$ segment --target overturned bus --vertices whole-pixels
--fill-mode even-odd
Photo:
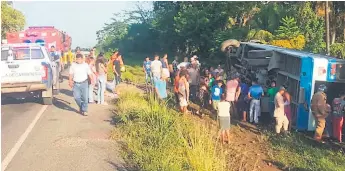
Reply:
[[[268,88],[272,80],[275,80],[278,86],[286,85],[288,91],[291,95],[292,127],[298,130],[303,130],[310,131],[315,130],[315,122],[310,109],[311,99],[314,93],[316,92],[319,85],[324,84],[328,87],[327,97],[327,101],[330,105],[332,100],[339,95],[340,92],[345,91],[345,60],[334,57],[306,52],[288,49],[270,45],[250,42],[239,42],[235,40],[228,40],[222,43],[221,50],[227,54],[227,63],[226,61],[227,75],[236,72],[250,78],[256,77],[259,84],[263,85],[263,87]],[[265,97],[261,100],[262,112],[268,112],[268,97]]]

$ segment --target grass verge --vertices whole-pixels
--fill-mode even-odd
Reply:
[[[332,171],[345,171],[345,155],[341,150],[335,149],[327,145],[321,144],[307,138],[300,133],[293,133],[287,137],[277,137],[271,134],[269,140],[271,144],[273,151],[271,158],[276,161],[280,161],[275,165],[279,165],[287,167],[291,170],[316,171],[325,171],[323,170]]]
[[[221,144],[217,143],[214,136],[217,135],[216,129],[210,129],[210,125],[199,123],[185,117],[181,116],[175,111],[168,108],[164,102],[157,102],[152,98],[148,98],[128,88],[122,91],[119,101],[115,104],[120,122],[119,128],[126,143],[126,157],[130,163],[134,163],[136,167],[141,170],[187,170],[210,171],[215,170],[219,171],[226,170],[226,154],[223,152]]]

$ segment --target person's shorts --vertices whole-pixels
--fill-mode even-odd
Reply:
[[[179,96],[179,101],[180,107],[187,107],[188,105],[188,104],[186,100],[183,96]]]
[[[163,68],[162,71],[162,76],[166,78],[169,78],[170,76],[170,72],[168,68]]]
[[[238,101],[237,104],[238,111],[242,113],[242,112],[247,111],[245,112],[249,112],[249,105],[250,107],[249,103],[248,103],[243,99],[242,99]]]
[[[219,117],[220,129],[222,130],[226,130],[230,129],[230,116],[221,116]]]
[[[215,110],[218,110],[218,103],[221,101],[219,100],[212,100],[212,105]]]

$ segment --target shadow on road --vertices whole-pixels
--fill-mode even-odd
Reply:
[[[58,108],[69,111],[76,112],[78,113],[79,111],[75,109],[70,106],[70,102],[68,102],[64,100],[58,98],[54,98],[53,104]]]
[[[68,96],[73,97],[73,92],[70,90],[64,89],[60,89],[60,93],[64,94]]]
[[[107,161],[107,163],[108,163],[112,166],[113,166],[114,169],[118,171],[134,171],[139,170],[132,167],[119,165],[111,161]]]
[[[2,95],[1,101],[1,105],[15,104],[32,103],[36,103],[41,104],[41,102],[39,98],[33,95],[31,95],[28,93],[29,94],[19,95]]]

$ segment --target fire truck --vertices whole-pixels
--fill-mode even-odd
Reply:
[[[287,86],[287,90],[291,95],[292,127],[298,130],[311,131],[315,129],[315,121],[310,108],[312,95],[316,92],[319,85],[324,84],[328,87],[327,98],[328,104],[343,91],[345,91],[345,60],[334,57],[306,52],[288,49],[270,45],[263,44],[256,42],[240,42],[232,38],[222,43],[221,50],[227,54],[226,63],[226,73],[230,75],[237,73],[248,78],[254,78],[258,79],[258,83],[264,87],[264,89],[269,87],[271,81],[275,80],[278,86]],[[261,112],[268,112],[268,97],[261,98]]]
[[[57,29],[52,26],[32,26],[23,31],[7,33],[6,37],[7,39],[7,43],[11,44],[18,43],[38,43],[44,46],[48,49],[52,46],[55,46],[57,51],[62,52],[67,52],[71,47],[72,40],[70,36],[67,33]]]

